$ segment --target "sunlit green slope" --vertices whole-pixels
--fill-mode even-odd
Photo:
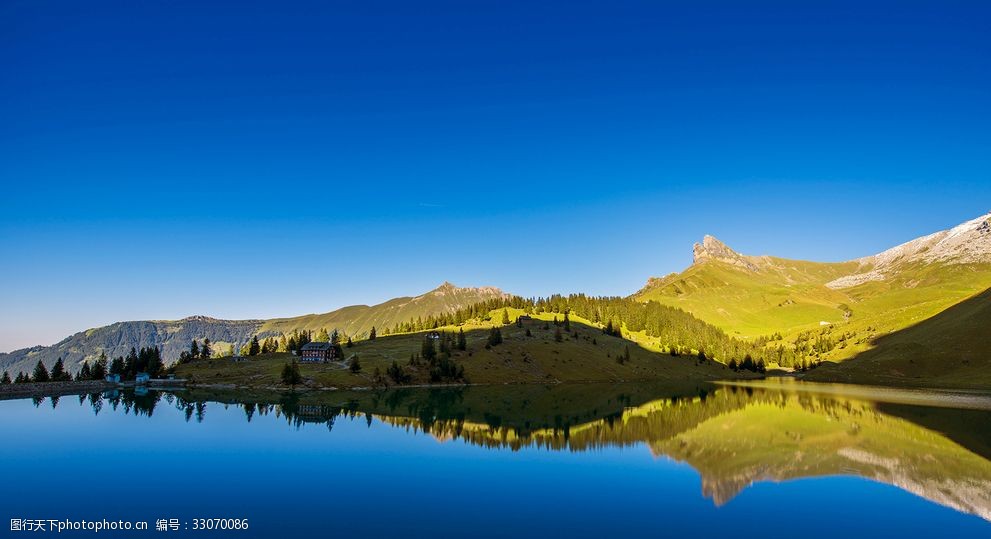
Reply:
[[[643,301],[656,301],[681,308],[733,334],[748,338],[781,334],[786,346],[802,333],[831,340],[830,345],[815,357],[826,360],[844,360],[884,343],[879,337],[901,330],[930,318],[967,298],[991,288],[991,216],[983,216],[945,231],[911,241],[874,256],[841,263],[819,263],[760,256],[740,255],[711,236],[695,246],[695,263],[682,273],[652,279],[633,298]]]
[[[985,388],[991,387],[991,299],[991,289],[973,296],[927,319],[896,332],[877,338],[873,348],[840,365],[827,365],[805,375],[808,379],[826,381],[844,381],[906,385]]]
[[[446,282],[437,288],[419,296],[396,298],[374,306],[360,305],[346,307],[327,313],[268,320],[261,325],[261,332],[289,333],[295,330],[309,330],[313,331],[338,329],[349,335],[360,336],[368,333],[373,326],[380,332],[399,323],[444,313],[449,313],[488,300],[508,296],[499,289],[492,287],[479,287],[475,288],[461,287]]]
[[[456,367],[463,368],[464,377],[431,379],[431,365],[421,356],[424,340],[431,332],[386,335],[373,340],[360,340],[343,349],[346,361],[357,355],[361,366],[360,372],[351,372],[342,362],[299,364],[304,387],[327,388],[438,384],[515,384],[528,383],[714,380],[728,378],[754,377],[754,373],[736,373],[716,361],[699,361],[695,355],[673,356],[646,348],[631,340],[604,334],[602,330],[578,319],[571,321],[567,330],[552,321],[563,316],[559,313],[542,313],[525,322],[502,325],[497,315],[488,320],[473,320],[459,327],[448,326],[437,329],[452,338],[463,328],[466,342],[465,350],[452,349],[450,358]],[[198,384],[224,384],[255,387],[276,387],[282,385],[281,372],[286,362],[294,359],[289,353],[259,355],[245,360],[226,358],[200,360],[178,366],[177,374]],[[386,375],[395,361],[410,378],[402,383]],[[499,328],[502,341],[495,345],[489,345],[491,328]]]
[[[853,300],[844,292],[826,288],[826,283],[856,268],[856,263],[824,264],[767,257],[754,257],[754,266],[740,266],[721,259],[702,259],[681,273],[651,280],[634,298],[644,301],[653,300],[683,309],[733,334],[751,337],[776,333],[791,333],[801,329],[818,328],[821,321],[839,322],[844,320],[844,311],[840,306]]]

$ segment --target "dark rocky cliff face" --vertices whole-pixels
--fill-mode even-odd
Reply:
[[[83,361],[95,359],[103,352],[110,358],[127,355],[132,347],[136,348],[156,346],[162,350],[163,357],[167,363],[176,360],[181,352],[189,347],[191,340],[209,338],[212,342],[245,343],[258,332],[263,322],[259,320],[243,320],[239,321],[221,320],[200,316],[174,321],[143,321],[121,322],[75,334],[54,345],[46,347],[38,346],[0,354],[0,370],[8,370],[13,378],[19,372],[30,373],[39,359],[50,369],[60,356],[72,373],[80,369]]]

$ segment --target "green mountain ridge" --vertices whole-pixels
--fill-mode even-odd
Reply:
[[[299,329],[316,331],[322,328],[336,328],[349,335],[361,337],[366,335],[374,325],[380,331],[419,317],[453,312],[490,299],[510,297],[506,292],[494,287],[458,287],[448,282],[445,282],[433,290],[420,296],[395,298],[374,306],[358,305],[345,307],[328,313],[306,315],[297,317],[266,320],[261,327],[261,331],[267,333],[285,333]]]
[[[824,359],[847,359],[872,348],[877,338],[919,323],[991,287],[991,213],[943,231],[916,239],[875,255],[845,262],[825,263],[739,254],[710,235],[694,247],[694,263],[683,272],[649,280],[645,286],[631,297],[641,301],[655,301],[683,309],[731,334],[746,338],[780,334],[787,340],[793,340],[803,332],[828,335],[836,341],[842,335],[843,344],[823,354]]]

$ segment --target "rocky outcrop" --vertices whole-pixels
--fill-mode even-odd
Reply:
[[[754,272],[759,271],[759,267],[748,257],[735,252],[724,243],[710,235],[706,235],[701,243],[695,243],[693,247],[693,264],[700,264],[712,260],[716,260],[730,264]]]
[[[127,355],[132,348],[160,347],[164,360],[171,361],[177,359],[180,353],[188,348],[192,340],[208,338],[215,343],[245,343],[258,333],[263,321],[259,320],[221,320],[203,316],[195,316],[175,321],[135,321],[121,322],[77,333],[52,346],[37,346],[0,355],[0,370],[8,370],[12,376],[19,372],[30,373],[39,360],[50,368],[61,357],[70,373],[78,371],[84,361],[94,360],[103,352],[110,358]]]

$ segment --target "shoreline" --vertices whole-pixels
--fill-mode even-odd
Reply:
[[[0,385],[0,400],[6,400],[16,398],[61,396],[105,390],[118,387],[118,384],[104,381],[93,380],[89,381],[54,382],[7,384]]]
[[[934,387],[807,381],[795,376],[769,376],[764,378],[694,380],[694,381],[726,386],[782,389],[863,398],[880,398],[884,401],[886,395],[893,393],[938,393],[963,399],[971,397],[983,400],[991,397],[991,390],[975,388],[940,388]],[[606,383],[624,383],[637,384],[673,380],[554,380],[545,382],[527,382],[419,384],[375,386],[298,386],[293,388],[277,385],[261,385],[257,386],[220,383],[191,383],[168,385],[151,384],[145,387],[150,390],[163,391],[175,391],[205,389],[243,391],[270,391],[290,393],[307,393],[361,391],[382,391],[412,389],[452,389],[456,388],[543,385],[576,385]],[[114,389],[127,389],[135,386],[101,381],[0,384],[0,400],[39,397],[62,396]],[[906,399],[902,396],[901,403],[914,404],[914,399]],[[984,408],[989,406],[983,402],[976,408]],[[957,402],[948,407],[957,407]]]

